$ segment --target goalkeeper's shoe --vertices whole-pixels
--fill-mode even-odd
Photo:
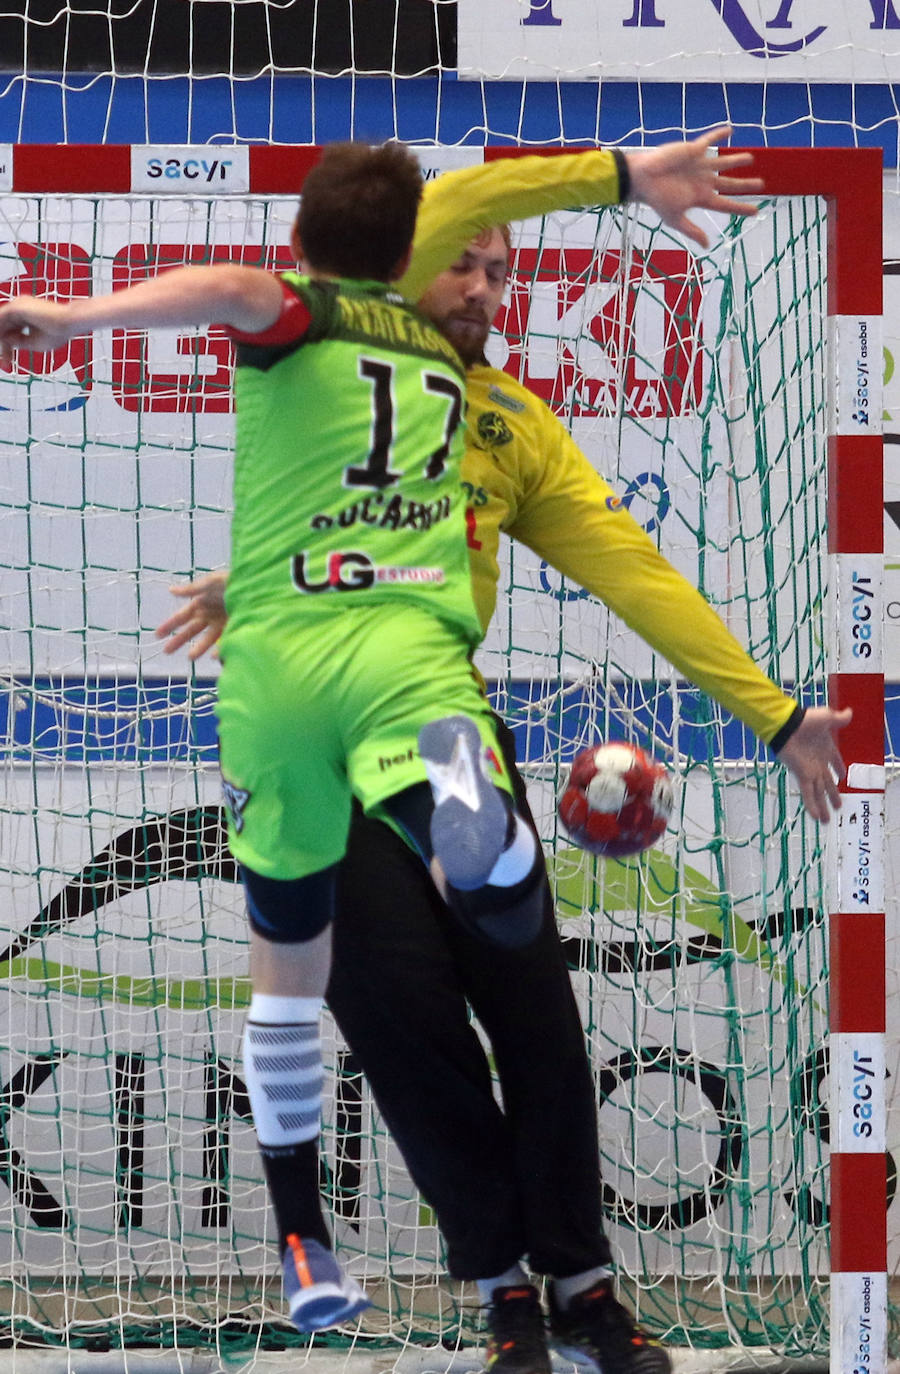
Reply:
[[[488,879],[507,841],[510,813],[501,793],[487,775],[483,761],[484,748],[476,723],[466,716],[451,716],[426,724],[419,733],[419,748],[433,793],[435,807],[430,828],[433,851],[452,887],[465,891],[480,888]]]
[[[552,1367],[547,1342],[544,1317],[537,1291],[531,1284],[511,1287],[499,1287],[493,1291],[486,1317],[488,1334],[485,1368],[488,1374],[551,1374]]]
[[[295,1235],[289,1235],[283,1257],[283,1283],[292,1321],[299,1330],[305,1332],[317,1331],[349,1322],[371,1304],[362,1289],[348,1276],[343,1274],[333,1253],[314,1239],[302,1240]]]
[[[584,1369],[605,1374],[670,1374],[672,1363],[666,1350],[639,1327],[627,1309],[615,1299],[609,1279],[602,1279],[585,1292],[575,1296],[565,1310],[558,1308],[551,1289],[550,1298],[551,1342],[560,1355]]]

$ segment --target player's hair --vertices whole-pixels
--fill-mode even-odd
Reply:
[[[420,166],[412,153],[400,143],[389,142],[376,147],[347,141],[328,146],[304,182],[295,228],[301,242],[304,259],[314,271],[338,276],[389,281],[396,275],[413,237],[423,182]]]
[[[512,235],[509,223],[503,223],[486,228],[475,235],[474,240],[479,246],[486,246],[489,242],[495,231],[499,232],[505,244],[508,254],[512,253]]]

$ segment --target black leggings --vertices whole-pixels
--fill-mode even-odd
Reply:
[[[389,828],[354,809],[347,857],[340,867],[329,1004],[422,1195],[435,1210],[446,1244],[449,1271],[458,1280],[496,1276],[525,1255],[536,1272],[563,1277],[610,1261],[611,1253],[603,1227],[594,1092],[581,1024],[557,930],[546,876],[541,884],[542,920],[538,937],[524,949],[499,948],[470,934],[440,900],[418,856]],[[487,1055],[469,1020],[468,1002],[489,1037],[502,1092],[503,1108],[496,1102]],[[530,819],[520,777],[514,772],[519,810]],[[506,761],[514,766],[511,736],[502,730]]]
[[[523,947],[536,938],[542,924],[544,900],[542,888],[546,881],[545,868],[539,842],[531,869],[518,883],[504,887],[485,885],[478,889],[463,891],[447,885],[447,903],[456,916],[472,934],[489,942],[511,948]],[[428,864],[432,857],[430,823],[434,808],[430,785],[421,783],[392,796],[383,803],[384,808]],[[511,814],[515,810],[534,829],[522,790],[522,808],[516,799],[502,793]],[[356,813],[351,824],[351,844]],[[513,764],[511,775],[517,778]]]

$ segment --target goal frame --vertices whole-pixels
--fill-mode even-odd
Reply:
[[[882,153],[874,149],[754,149],[755,171],[762,177],[766,195],[816,195],[827,206],[827,303],[829,331],[828,547],[833,583],[829,686],[832,706],[854,711],[839,740],[848,771],[839,786],[844,799],[835,836],[829,911],[830,1213],[831,1299],[830,1374],[855,1374],[862,1360],[873,1373],[887,1366],[887,1185],[885,1131],[886,1030],[884,845],[883,478],[880,329],[883,309],[882,233]],[[863,327],[868,335],[867,368],[861,372],[856,347]],[[863,1105],[871,1105],[871,1133],[860,1133]],[[873,385],[865,411],[855,410],[863,389]],[[872,625],[871,639],[860,640],[863,623]],[[869,874],[867,888],[859,886],[864,862]],[[856,820],[865,811],[869,824]]]
[[[834,844],[829,923],[829,1020],[831,1153],[831,1374],[853,1374],[867,1353],[867,1368],[882,1371],[887,1363],[887,1185],[885,1145],[886,1007],[885,981],[884,792],[885,788],[883,626],[883,460],[880,326],[883,306],[881,150],[767,150],[755,157],[768,194],[820,196],[827,207],[830,420],[828,442],[828,544],[833,580],[830,694],[832,706],[854,710],[839,740],[848,771],[839,786],[844,800]],[[860,372],[853,354],[865,321],[878,322],[866,360],[875,371]],[[872,639],[860,641],[860,596],[873,592]],[[860,1097],[868,1088],[871,1075],[871,1134],[860,1133]],[[862,427],[854,419],[865,376],[875,383]],[[868,887],[859,887],[867,837],[871,844]],[[861,643],[871,644],[871,654],[860,654]],[[868,810],[869,826],[855,819]],[[866,1352],[861,1332],[871,1338]]]
[[[867,1333],[866,1370],[881,1374],[887,1364],[887,1292],[886,1049],[884,841],[883,492],[883,447],[881,434],[882,158],[881,149],[751,149],[766,196],[816,196],[826,202],[830,413],[828,445],[828,543],[832,600],[830,690],[834,707],[852,707],[854,717],[839,739],[848,769],[839,786],[845,802],[833,837],[831,907],[829,912],[831,1120],[831,1374],[857,1374],[862,1357],[860,1332]],[[164,172],[151,193],[289,195],[297,193],[320,151],[316,146],[169,147],[23,144],[9,148],[5,194],[135,194],[152,190],[145,173],[149,156],[179,163],[178,183],[167,186]],[[474,161],[578,150],[490,146],[464,150]],[[215,160],[238,170],[205,175],[194,170]]]

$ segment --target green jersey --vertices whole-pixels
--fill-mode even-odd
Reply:
[[[482,637],[472,593],[466,544],[464,499],[459,484],[465,380],[463,366],[452,347],[425,317],[382,283],[314,280],[287,272],[281,278],[286,301],[281,320],[263,335],[237,337],[234,509],[226,639],[249,623],[284,627],[333,614],[345,605],[416,603],[450,625],[471,647]]]

